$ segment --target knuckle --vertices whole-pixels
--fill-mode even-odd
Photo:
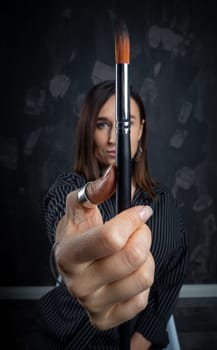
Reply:
[[[92,306],[91,302],[89,300],[89,295],[83,289],[83,288],[71,286],[70,291],[71,295],[79,301],[86,309],[91,310]]]
[[[110,319],[107,315],[106,316],[107,312],[88,312],[88,315],[91,323],[93,327],[99,330],[106,330],[110,328],[112,324]]]
[[[104,248],[110,253],[114,253],[122,249],[126,242],[121,234],[121,232],[114,227],[113,227],[109,230],[107,229],[107,225],[105,224],[102,230],[102,232],[100,236],[101,242]]]
[[[151,287],[154,281],[154,273],[153,258],[149,258],[143,266],[137,271],[136,278],[136,282],[140,290],[145,290]]]
[[[151,239],[152,238],[152,234],[151,230],[147,224],[145,224],[146,232],[146,233],[150,238]]]
[[[72,279],[69,279],[67,284],[67,288],[72,296],[80,300],[83,300],[81,299],[86,297],[85,296],[82,291],[82,290],[76,282],[75,278],[74,280],[73,278],[73,282]]]
[[[155,267],[154,260],[150,252],[146,263],[141,270],[142,270],[142,274],[144,278],[146,285],[146,287],[151,287],[154,281],[154,273]]]
[[[88,299],[89,294],[89,290],[88,288],[84,288],[84,284],[82,283],[81,279],[74,274],[73,277],[71,274],[67,276],[65,276],[65,281],[67,288],[69,292],[72,296],[80,301],[85,304]]]
[[[149,291],[145,292],[143,292],[137,295],[135,303],[136,303],[136,306],[138,310],[139,311],[143,310],[148,304],[148,301]]]
[[[134,268],[138,267],[144,260],[145,258],[147,249],[144,244],[134,244],[134,245],[126,247],[124,257],[125,255],[126,264],[131,267]]]
[[[150,250],[152,242],[152,232],[148,225],[147,224],[143,224],[142,229],[141,227],[144,237],[144,241],[146,246],[148,250]]]
[[[83,307],[91,314],[96,314],[100,312],[101,311],[101,307],[96,298],[95,298],[91,295],[87,295],[89,296],[79,298],[79,300]]]
[[[77,292],[75,286],[74,288],[74,284],[70,278],[65,278],[65,284],[66,282],[67,289],[71,295],[75,298],[77,298],[78,293]]]
[[[89,182],[88,183],[88,184],[86,188],[87,195],[88,199],[90,194],[91,196],[91,194],[96,192],[97,188],[96,182],[95,181],[91,181]]]
[[[80,303],[85,309],[89,314],[98,315],[96,314],[100,315],[100,313],[102,313],[105,308],[104,300],[101,296],[103,289],[104,288],[93,291],[89,290],[91,289],[86,290],[84,284],[81,288],[77,289],[75,294]]]
[[[147,287],[151,287],[154,281],[154,274],[147,269],[144,278],[145,276],[146,286]]]
[[[96,179],[98,180],[88,182],[87,184],[86,191],[87,198],[93,203],[96,204],[100,202],[101,202],[100,198],[100,192],[99,179]]]
[[[147,237],[149,241],[150,239],[150,242],[152,238],[152,234],[151,230],[147,224],[144,224],[143,227],[146,235],[146,239]]]
[[[55,256],[55,261],[57,268],[60,272],[66,273],[65,260],[63,254],[61,254],[61,249],[60,252],[56,249]]]

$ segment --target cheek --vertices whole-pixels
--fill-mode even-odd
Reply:
[[[138,143],[139,137],[137,131],[136,134],[133,130],[131,133],[131,157],[132,159],[135,155],[138,147]]]
[[[102,133],[100,133],[96,131],[95,134],[94,138],[94,142],[96,146],[97,147],[101,147],[103,144],[103,138],[101,134]]]
[[[102,157],[103,153],[104,155],[104,151],[106,144],[106,139],[104,133],[102,131],[98,132],[96,130],[94,138],[95,149],[95,153],[97,157]]]

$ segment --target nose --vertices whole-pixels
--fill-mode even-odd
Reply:
[[[109,143],[111,143],[115,144],[116,140],[116,132],[115,125],[114,123],[110,129],[109,136],[109,140],[108,138]]]

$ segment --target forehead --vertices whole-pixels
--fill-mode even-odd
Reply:
[[[103,117],[111,116],[115,116],[115,95],[112,95],[104,104],[99,111],[98,116],[105,116]],[[131,116],[137,117],[140,118],[140,112],[139,107],[135,100],[131,97],[130,100],[130,112]]]

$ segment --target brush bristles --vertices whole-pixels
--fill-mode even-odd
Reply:
[[[130,62],[130,43],[128,31],[125,28],[124,30],[120,30],[116,32],[115,37],[115,58],[116,64],[122,64],[126,63],[129,64]]]

